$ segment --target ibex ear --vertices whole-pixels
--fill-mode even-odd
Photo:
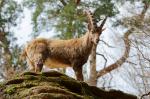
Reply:
[[[98,27],[101,28],[101,29],[104,30],[102,29],[107,19],[107,15],[102,22],[101,25]],[[105,29],[105,28],[104,29]]]
[[[102,22],[98,29],[98,30],[100,34],[107,28],[103,28],[104,25],[107,19],[107,15],[104,20]]]

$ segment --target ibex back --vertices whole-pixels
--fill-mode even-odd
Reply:
[[[102,31],[102,27],[97,27],[95,20],[93,17],[92,13],[88,11],[86,11],[86,14],[88,18],[89,25],[89,29],[85,35],[79,38],[72,39],[66,40],[54,40],[42,38],[39,38],[35,39],[28,43],[28,44],[24,50],[23,54],[21,55],[24,56],[27,60],[27,62],[31,71],[39,72],[42,70],[43,66],[44,65],[51,68],[65,68],[69,66],[73,67],[73,69],[75,72],[76,76],[78,80],[83,80],[82,67],[87,61],[91,51],[93,44],[97,44],[99,40],[99,37]]]

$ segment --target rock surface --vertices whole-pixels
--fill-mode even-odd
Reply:
[[[106,91],[93,86],[90,86],[84,82],[80,82],[61,73],[54,71],[49,71],[51,72],[36,73],[30,72],[26,72],[13,78],[13,79],[6,81],[0,84],[0,99],[137,99],[137,97],[129,94],[126,94],[120,91],[114,90]]]

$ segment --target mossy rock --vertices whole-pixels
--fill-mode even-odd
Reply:
[[[0,85],[0,99],[137,99],[137,97],[129,94],[126,94],[120,91],[115,90],[107,91],[103,90],[93,86],[90,86],[84,82],[81,82],[69,77],[64,74],[54,71],[49,71],[51,72],[36,73],[30,72],[26,72],[10,80],[6,81],[1,84]]]

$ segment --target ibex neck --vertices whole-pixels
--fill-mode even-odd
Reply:
[[[82,46],[85,47],[85,50],[91,51],[93,43],[92,42],[90,38],[90,34],[87,32],[82,38],[81,36],[82,42]]]

